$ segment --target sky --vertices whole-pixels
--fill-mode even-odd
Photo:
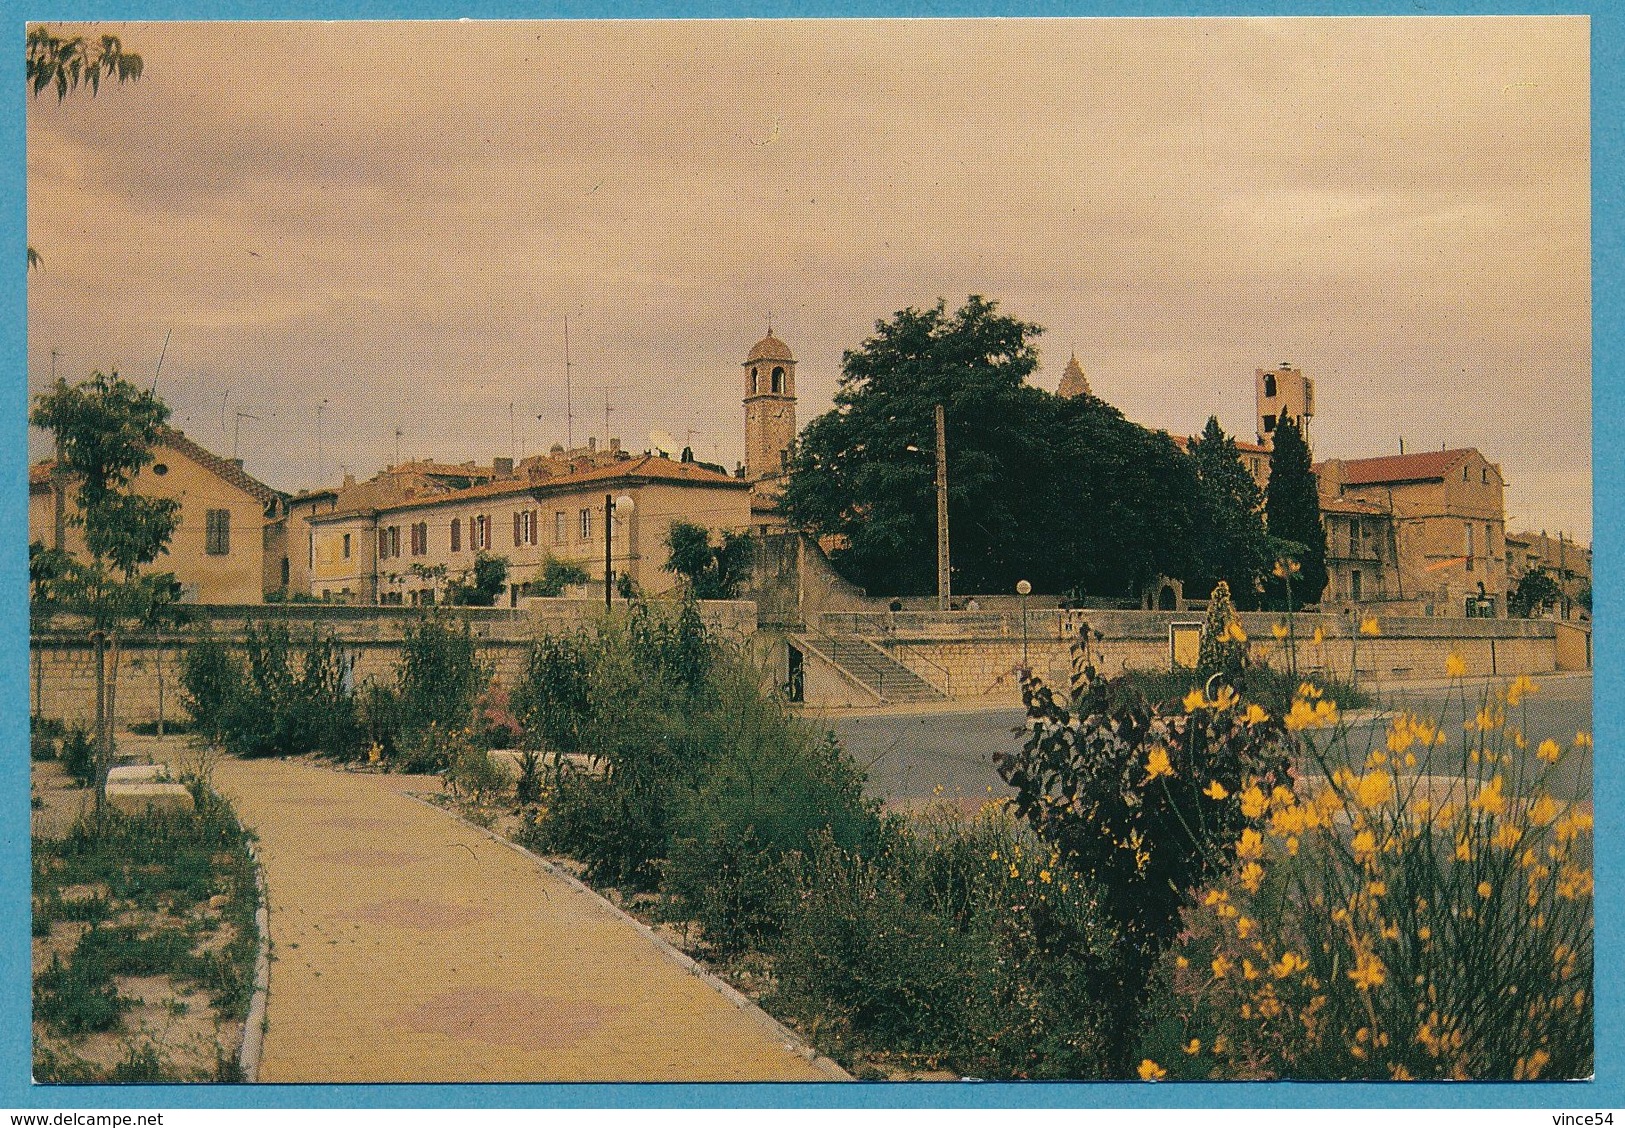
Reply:
[[[1096,393],[1145,426],[1194,435],[1212,413],[1231,434],[1253,439],[1253,370],[1289,361],[1315,378],[1317,459],[1474,445],[1504,469],[1508,525],[1591,539],[1591,211],[1589,27],[1585,18],[1273,19],[104,24],[145,60],[140,82],[27,102],[27,238],[44,263],[28,275],[28,387],[112,369],[157,388],[188,435],[284,491],[368,476],[400,457],[488,461],[606,433],[641,451],[657,429],[728,467],[743,457],[743,356],[769,327],[795,352],[801,424],[830,408],[843,357],[896,311],[981,294],[1044,330],[1037,384],[1053,390],[1074,351]],[[565,319],[569,320],[572,420],[566,420]]]

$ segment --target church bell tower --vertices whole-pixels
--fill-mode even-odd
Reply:
[[[744,372],[745,454],[746,480],[753,485],[753,494],[775,492],[785,472],[796,433],[795,406],[795,361],[788,347],[774,336],[769,325],[768,334],[751,348],[742,364]],[[768,488],[758,488],[761,482]]]

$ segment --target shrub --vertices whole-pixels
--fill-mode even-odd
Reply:
[[[1201,636],[1196,675],[1199,682],[1206,688],[1210,679],[1217,676],[1238,691],[1243,688],[1244,673],[1247,663],[1247,637],[1234,608],[1229,587],[1225,581],[1220,581],[1212,592]]]
[[[543,742],[560,753],[574,753],[580,748],[582,732],[590,717],[589,691],[593,641],[584,635],[545,636],[530,647],[521,679],[509,699],[511,707],[531,746]]]
[[[451,743],[445,777],[445,786],[454,796],[470,798],[477,806],[495,793],[506,789],[511,782],[508,772],[490,753],[477,746],[463,733]]]
[[[474,721],[475,702],[491,683],[493,672],[490,666],[480,661],[469,623],[458,622],[444,612],[436,612],[406,625],[396,687],[396,745],[405,750],[420,744],[431,725],[442,733],[470,728]],[[450,761],[439,756],[438,771]]]
[[[1201,885],[1229,867],[1239,833],[1257,818],[1251,807],[1231,798],[1289,781],[1289,763],[1282,721],[1255,705],[1244,710],[1232,689],[1222,686],[1214,701],[1193,690],[1177,714],[1153,707],[1127,683],[1090,677],[1069,709],[1035,678],[1024,686],[1029,735],[1021,751],[994,756],[1000,776],[1016,790],[1012,808],[1039,837],[1098,889],[1101,911],[1117,940],[1107,958],[1090,968],[1093,992],[1104,1006],[1107,1067],[1113,1076],[1129,1076],[1141,1009],[1156,959],[1178,934],[1180,911]]]
[[[86,730],[76,725],[68,730],[61,743],[59,757],[65,771],[78,785],[88,787],[95,783],[97,770],[94,740]]]
[[[1593,912],[1589,805],[1556,802],[1547,789],[1551,768],[1562,756],[1586,756],[1591,740],[1582,734],[1568,750],[1549,740],[1536,743],[1507,722],[1533,684],[1521,678],[1507,689],[1433,719],[1400,714],[1389,726],[1385,743],[1349,766],[1348,731],[1340,725],[1323,734],[1299,713],[1307,766],[1322,782],[1270,793],[1266,828],[1237,844],[1246,867],[1213,885],[1188,917],[1189,939],[1163,969],[1176,992],[1162,1043],[1147,1047],[1147,1055],[1180,1073],[1233,1078],[1522,1080],[1583,1077],[1593,1072]]]
[[[216,744],[225,744],[225,730],[231,722],[230,711],[246,673],[241,658],[221,641],[210,636],[195,638],[183,653],[181,668],[182,704],[189,714],[197,731]]]

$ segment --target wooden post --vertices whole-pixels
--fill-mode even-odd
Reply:
[[[947,474],[945,428],[945,407],[939,403],[935,407],[936,450],[935,473],[935,483],[937,510],[937,541],[938,611],[947,611],[950,605],[951,585],[947,492]]]

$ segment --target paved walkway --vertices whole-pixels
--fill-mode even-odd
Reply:
[[[267,1029],[258,1080],[269,1082],[809,1081],[840,1076],[827,1062],[815,1063],[760,1011],[737,1005],[706,979],[695,974],[594,895],[537,865],[535,861],[407,795],[436,785],[421,778],[346,773],[300,762],[223,760],[213,779],[255,833],[268,884],[272,949]]]

